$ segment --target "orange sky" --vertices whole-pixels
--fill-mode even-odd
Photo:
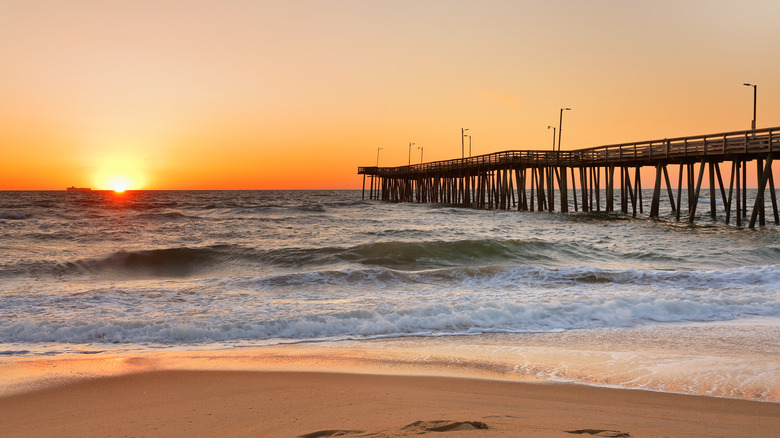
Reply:
[[[460,157],[460,127],[471,129],[474,155],[508,149],[549,149],[561,106],[574,108],[563,116],[563,149],[650,139],[748,129],[752,116],[752,90],[742,82],[758,83],[758,127],[780,126],[779,2],[775,0],[562,1],[357,0],[341,1],[159,0],[0,0],[0,189],[61,189],[70,185],[111,188],[113,179],[126,179],[130,189],[199,189],[360,188],[357,166],[376,164],[377,147],[381,147],[380,166],[407,165],[409,142],[414,142],[412,162],[419,162],[420,145],[426,161]]]

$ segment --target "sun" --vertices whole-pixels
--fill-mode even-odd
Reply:
[[[147,184],[148,167],[144,159],[133,151],[134,146],[115,142],[114,147],[95,152],[90,158],[89,165],[92,170],[92,185],[99,190],[108,190],[117,193],[134,190],[143,190]]]
[[[126,175],[120,175],[118,174],[109,176],[106,180],[106,185],[109,189],[115,191],[113,192],[121,193],[131,188],[132,186],[132,181],[130,177]]]

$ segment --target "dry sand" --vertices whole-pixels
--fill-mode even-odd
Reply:
[[[302,372],[189,371],[154,371],[88,380],[0,398],[0,434],[5,437],[182,437],[203,436],[236,437],[307,437],[350,436],[395,437],[427,435],[446,437],[557,437],[620,436],[643,437],[777,437],[780,433],[780,404],[566,384],[512,382],[478,379]]]

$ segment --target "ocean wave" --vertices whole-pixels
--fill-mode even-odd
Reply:
[[[230,244],[198,248],[189,248],[185,247],[135,251],[118,251],[103,257],[91,258],[62,262],[45,260],[31,261],[22,261],[9,266],[0,267],[0,275],[14,276],[25,275],[36,277],[49,275],[59,277],[71,275],[75,276],[112,274],[122,277],[144,276],[159,277],[184,277],[197,273],[218,269],[240,253]]]
[[[295,268],[314,268],[345,263],[386,267],[403,270],[419,270],[453,266],[552,260],[555,245],[542,242],[498,241],[480,241],[432,242],[384,242],[345,247],[257,249],[235,245],[222,245],[203,247],[183,247],[114,252],[103,257],[60,262],[56,261],[24,261],[10,267],[0,268],[0,272],[7,271],[18,273],[68,275],[127,272],[138,275],[167,276],[184,276],[200,272],[207,272],[230,264],[234,267],[256,268],[265,266]]]
[[[463,240],[457,241],[382,242],[366,244],[347,249],[338,255],[345,261],[357,262],[362,264],[389,267],[405,270],[419,270],[451,266],[474,266],[499,263],[536,262],[550,261],[557,258],[556,252],[574,248],[569,246],[539,241],[501,240]]]
[[[559,287],[583,285],[597,285],[628,286],[704,290],[752,287],[761,285],[772,286],[769,290],[780,291],[775,285],[780,285],[780,265],[742,267],[720,270],[699,270],[687,271],[630,269],[626,270],[600,268],[588,266],[548,269],[526,265],[518,266],[491,265],[487,266],[432,269],[420,271],[405,271],[383,268],[341,269],[282,274],[253,278],[249,277],[224,279],[225,285],[258,290],[275,290],[280,288],[297,289],[314,286],[340,286],[352,288],[374,287],[397,288],[407,285],[429,284],[488,290],[514,290],[529,287]]]
[[[0,219],[19,220],[27,219],[30,215],[26,213],[17,211],[10,211],[6,212],[0,212]]]
[[[217,268],[230,261],[237,251],[232,245],[220,245],[201,248],[171,248],[141,251],[122,251],[114,253],[104,258],[81,260],[74,262],[69,262],[62,265],[67,273],[99,273],[109,271],[117,271],[162,277],[183,277],[209,269]]]
[[[328,202],[325,204],[327,207],[342,208],[346,208],[363,205],[370,205],[370,203],[364,200],[356,199],[358,200],[349,200],[332,202]]]
[[[400,302],[390,299],[339,301],[339,305],[329,306],[328,301],[295,299],[296,304],[267,301],[262,305],[249,306],[237,301],[194,312],[192,308],[176,310],[161,302],[108,317],[96,314],[89,318],[44,315],[19,317],[0,323],[0,342],[137,343],[175,344],[196,342],[314,340],[417,336],[458,335],[489,333],[531,333],[612,327],[622,328],[662,323],[725,321],[752,316],[780,317],[780,296],[745,292],[738,297],[727,294],[698,295],[668,291],[663,293],[588,295],[584,296],[549,293],[515,301],[507,297],[465,295],[457,300],[422,300],[418,303]]]
[[[664,266],[676,266],[676,256],[649,251],[624,253],[589,245],[535,240],[485,240],[436,241],[390,241],[360,244],[352,246],[271,248],[256,248],[235,244],[214,245],[201,247],[179,247],[137,250],[122,250],[102,256],[75,260],[24,260],[0,267],[0,276],[9,273],[17,275],[82,275],[112,273],[118,274],[179,277],[210,272],[228,267],[235,272],[251,272],[266,268],[289,268],[310,271],[327,271],[329,267],[357,266],[382,268],[407,272],[434,271],[438,276],[448,268],[456,268],[453,274],[484,280],[484,271],[493,275],[508,276],[514,280],[536,278],[544,281],[617,282],[632,282],[650,278],[654,281],[679,281],[684,278],[695,278],[698,271],[679,269],[659,270],[615,270],[577,267],[571,264],[602,265],[611,260],[626,264],[626,260]],[[766,260],[776,259],[780,248],[763,248],[745,255]],[[179,217],[178,212],[169,212],[167,221]],[[495,273],[490,270],[500,266],[501,272]],[[68,238],[66,234],[54,237]],[[770,270],[777,265],[769,265]]]
[[[178,211],[169,211],[167,212],[154,213],[146,212],[138,215],[139,218],[146,219],[169,220],[199,219],[199,216],[188,215]]]
[[[295,210],[306,212],[317,213],[321,213],[327,211],[323,205],[314,203],[315,204],[308,203],[306,204],[301,204],[294,207]]]

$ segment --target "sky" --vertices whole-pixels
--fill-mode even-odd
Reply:
[[[106,189],[357,189],[363,184],[356,167],[377,165],[394,166],[429,161],[461,157],[461,128],[470,129],[473,155],[513,149],[550,149],[562,106],[573,108],[563,114],[562,149],[750,129],[754,93],[744,82],[758,84],[757,127],[780,126],[780,1],[666,0],[643,1],[617,0],[386,0],[277,1],[241,0],[0,0],[0,190],[62,189],[71,185]]]

